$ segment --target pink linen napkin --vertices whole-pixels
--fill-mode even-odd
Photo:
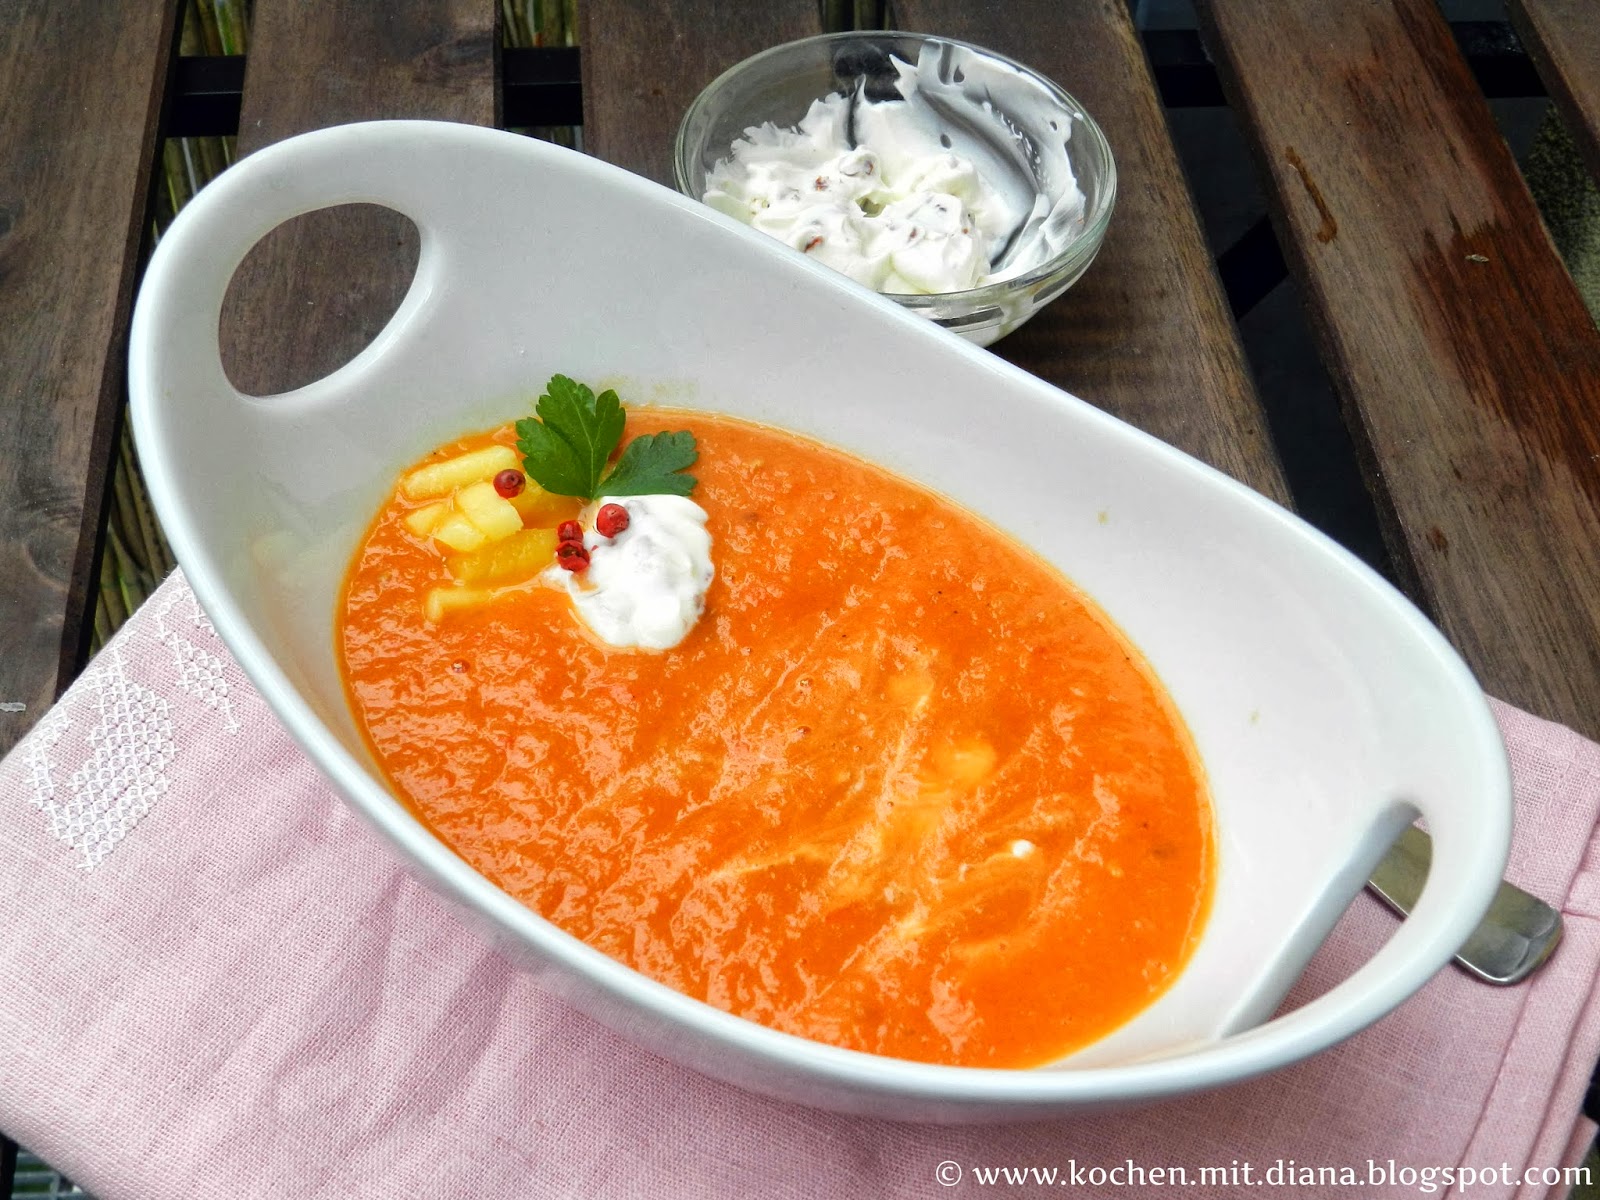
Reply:
[[[201,1194],[246,1197],[895,1197],[971,1195],[998,1186],[1073,1189],[1089,1195],[1139,1195],[1186,1180],[1188,1195],[1227,1196],[1282,1186],[1292,1195],[1407,1196],[1451,1193],[1444,1170],[1472,1169],[1468,1196],[1565,1196],[1558,1168],[1580,1160],[1595,1130],[1578,1112],[1600,1045],[1600,844],[1600,747],[1565,729],[1497,705],[1516,774],[1517,822],[1510,877],[1564,909],[1568,933],[1554,960],[1528,985],[1495,990],[1448,968],[1392,1016],[1328,1053],[1250,1084],[1112,1116],[1000,1127],[948,1128],[839,1117],[751,1096],[645,1054],[541,992],[456,917],[332,792],[283,731],[226,652],[180,576],[171,578],[0,769],[0,1127],[104,1200]],[[1394,925],[1377,903],[1361,900],[1348,913],[1299,986],[1302,997],[1326,989],[1371,954]]]

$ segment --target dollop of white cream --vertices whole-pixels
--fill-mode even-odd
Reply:
[[[1036,194],[1031,173],[1022,165],[1020,135],[986,100],[969,96],[961,83],[941,76],[937,61],[925,55],[915,68],[893,58],[901,100],[868,101],[863,84],[852,96],[835,94],[813,102],[797,129],[781,129],[770,123],[748,129],[708,174],[703,201],[879,292],[927,295],[966,290],[1015,276],[1049,260],[1081,228],[1085,202],[1066,157],[1067,130],[1057,141],[1029,149],[1052,181],[1052,195]],[[979,122],[990,130],[996,144],[987,144],[970,132]]]
[[[706,511],[686,497],[671,495],[601,497],[594,508],[616,503],[628,511],[629,526],[612,539],[589,529],[583,540],[591,555],[588,569],[572,573],[557,565],[547,569],[545,579],[566,589],[581,620],[602,640],[613,646],[665,650],[681,643],[703,613],[706,594],[714,575]]]

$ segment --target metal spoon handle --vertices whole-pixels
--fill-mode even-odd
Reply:
[[[1492,984],[1512,985],[1526,978],[1548,959],[1562,937],[1562,915],[1545,902],[1503,881],[1483,919],[1454,958],[1457,964],[1473,976]],[[1402,833],[1368,880],[1368,886],[1398,914],[1407,915],[1420,896],[1432,859],[1431,838],[1413,825]]]

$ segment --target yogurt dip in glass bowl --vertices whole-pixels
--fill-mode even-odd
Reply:
[[[823,35],[771,48],[729,69],[695,98],[680,125],[673,154],[678,191],[761,230],[979,345],[988,345],[1017,327],[1078,280],[1093,260],[1105,235],[1115,200],[1116,170],[1105,136],[1083,107],[1053,82],[1008,58],[966,43],[921,34],[870,31]]]

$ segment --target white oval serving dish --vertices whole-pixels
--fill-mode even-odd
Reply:
[[[553,990],[644,1047],[741,1086],[799,1102],[910,1119],[1002,1121],[1147,1100],[1244,1079],[1325,1049],[1385,1014],[1445,965],[1487,907],[1507,856],[1512,804],[1505,751],[1480,689],[1438,632],[1384,581],[1303,522],[1232,480],[695,202],[599,161],[504,132],[420,121],[330,127],[252,154],[201,192],[176,219],[151,258],[132,324],[130,367],[132,420],[150,491],[178,558],[220,634],[298,742],[347,798],[440,890],[459,901]],[[939,1067],[836,1049],[760,1027],[665,988],[566,935],[496,888],[447,850],[384,788],[347,710],[334,653],[335,598],[358,539],[401,469],[444,440],[521,415],[554,372],[618,388],[628,403],[659,401],[730,413],[813,435],[931,485],[1030,544],[1096,598],[1147,655],[1190,725],[1211,780],[1218,820],[1219,878],[1210,921],[1192,960],[1169,991],[1128,1025],[1059,1064],[1026,1071]],[[368,349],[330,376],[287,395],[249,398],[229,384],[218,355],[219,316],[227,283],[252,244],[282,221],[315,209],[358,201],[402,211],[422,232],[417,276],[395,316]],[[1434,870],[1419,905],[1377,955],[1333,991],[1288,1014],[1268,1019],[1394,834],[1420,812],[1434,836]]]

